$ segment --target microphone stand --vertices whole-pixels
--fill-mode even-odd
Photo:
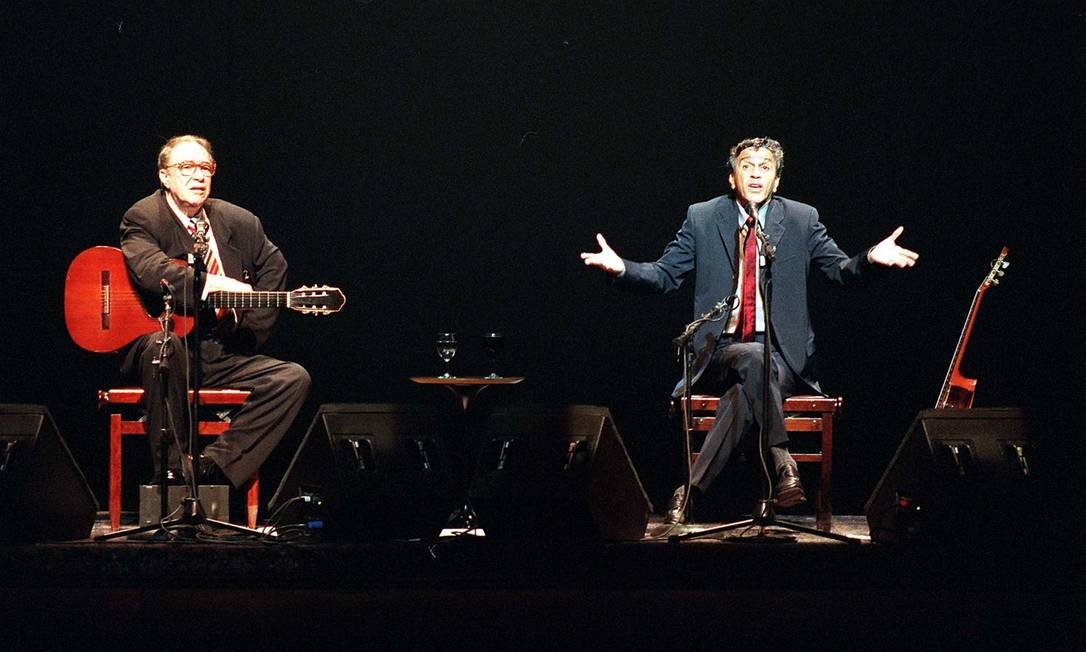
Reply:
[[[694,336],[702,324],[712,321],[719,321],[726,312],[734,309],[737,298],[734,294],[723,299],[710,310],[684,327],[684,332],[672,340],[676,350],[676,354],[682,358],[682,391],[680,401],[681,406],[684,437],[684,453],[687,466],[686,481],[684,487],[682,511],[686,514],[689,504],[691,481],[691,458],[692,422],[690,411],[691,387],[691,358],[693,354],[691,343]]]
[[[763,351],[762,413],[758,441],[758,450],[762,473],[761,486],[763,495],[755,504],[751,518],[669,537],[668,541],[673,543],[688,539],[704,537],[739,528],[759,528],[756,537],[742,540],[765,543],[795,540],[767,534],[766,528],[773,526],[847,543],[859,544],[858,539],[835,533],[827,532],[786,521],[777,520],[774,509],[773,491],[774,483],[769,471],[768,456],[768,423],[770,414],[772,346],[771,300],[772,296],[772,265],[775,255],[775,246],[770,242],[757,218],[756,206],[751,204],[751,214],[755,216],[753,229],[759,245],[759,256],[763,267],[761,291],[765,325]]]
[[[208,226],[205,218],[198,227],[195,236],[194,251],[190,264],[193,270],[193,284],[196,309],[192,311],[193,323],[191,332],[196,338],[192,376],[192,402],[190,407],[187,440],[188,450],[180,454],[181,470],[189,494],[181,499],[180,515],[172,519],[165,520],[168,503],[166,473],[168,463],[165,442],[161,448],[160,519],[159,523],[119,531],[95,537],[96,542],[158,530],[167,531],[173,528],[197,528],[208,525],[259,536],[262,532],[228,522],[208,518],[199,500],[199,484],[192,454],[195,448],[195,439],[198,429],[201,381],[202,377],[199,314],[204,302],[198,299],[202,294],[206,271],[204,255],[208,246],[207,237]],[[169,284],[163,281],[165,310],[159,319],[163,333],[157,371],[161,389],[163,433],[165,437],[169,403],[166,390],[167,384],[166,365],[162,364],[169,352],[169,326],[173,314],[172,301]]]
[[[256,535],[262,534],[257,530],[227,522],[208,518],[199,500],[199,484],[197,476],[198,465],[193,465],[199,419],[200,393],[202,385],[202,351],[199,313],[206,303],[198,297],[202,296],[207,274],[205,255],[210,244],[208,240],[209,223],[205,215],[197,224],[192,262],[194,295],[198,308],[192,312],[194,318],[192,331],[197,340],[193,348],[195,358],[192,364],[192,390],[193,398],[190,412],[187,455],[182,455],[182,471],[189,489],[189,495],[182,499],[183,514],[178,520],[183,524],[191,526],[210,525],[239,532]]]

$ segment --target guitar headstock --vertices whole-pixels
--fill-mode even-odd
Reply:
[[[326,315],[340,311],[345,304],[345,297],[340,289],[327,286],[304,286],[289,293],[289,300],[288,307],[304,314]]]
[[[998,285],[1001,279],[1005,274],[1005,270],[1010,264],[1005,260],[1008,254],[1008,248],[1004,245],[999,256],[991,264],[991,268],[978,290],[980,292],[982,292],[992,285]]]

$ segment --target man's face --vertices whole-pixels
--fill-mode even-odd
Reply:
[[[729,176],[729,183],[742,203],[746,204],[753,203],[760,205],[769,199],[772,194],[776,191],[779,184],[775,159],[770,151],[765,148],[747,148],[738,154],[735,166]]]
[[[181,209],[190,215],[197,211],[210,196],[212,175],[214,170],[214,163],[208,151],[198,143],[188,141],[177,144],[171,151],[165,168],[159,170],[160,181]]]

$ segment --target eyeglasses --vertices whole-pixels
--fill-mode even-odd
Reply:
[[[194,175],[197,169],[201,170],[205,176],[211,177],[215,174],[217,166],[214,161],[206,162],[184,161],[172,164],[165,166],[166,168],[175,167],[183,177],[190,177]]]

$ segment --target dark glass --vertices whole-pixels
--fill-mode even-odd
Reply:
[[[498,367],[499,357],[504,348],[505,342],[505,338],[501,333],[493,332],[483,333],[482,339],[485,353],[487,357],[490,370],[487,378],[500,378],[498,371]]]

